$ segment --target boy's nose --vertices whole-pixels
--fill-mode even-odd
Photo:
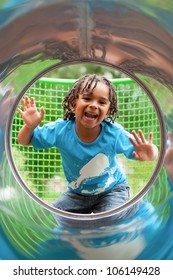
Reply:
[[[96,108],[98,107],[96,102],[91,102],[89,105],[90,108],[98,109]]]

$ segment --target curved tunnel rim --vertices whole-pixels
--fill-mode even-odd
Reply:
[[[158,103],[152,93],[149,89],[137,76],[122,68],[105,61],[101,61],[98,59],[94,59],[78,58],[80,59],[75,59],[57,63],[47,68],[40,72],[36,75],[28,82],[17,96],[10,111],[5,131],[5,149],[8,163],[15,178],[19,185],[31,199],[32,199],[41,206],[59,216],[70,220],[89,221],[93,220],[97,220],[114,216],[115,214],[119,213],[133,205],[141,200],[146,194],[152,185],[155,181],[163,165],[163,161],[166,148],[166,127],[163,119],[163,115],[160,107]],[[26,184],[20,175],[14,161],[13,156],[11,142],[11,134],[13,121],[16,110],[19,103],[23,96],[30,87],[39,79],[44,75],[56,69],[72,65],[79,64],[84,64],[82,63],[98,64],[104,67],[109,67],[117,70],[123,73],[136,82],[145,92],[152,103],[156,112],[158,118],[160,129],[160,137],[161,141],[160,146],[160,154],[156,165],[153,173],[148,181],[140,191],[132,198],[127,202],[119,207],[108,211],[95,214],[80,214],[68,212],[58,209],[48,204],[41,199],[32,192]]]

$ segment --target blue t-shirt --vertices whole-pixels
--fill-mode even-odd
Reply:
[[[117,154],[123,154],[128,158],[133,159],[132,154],[135,149],[129,140],[131,134],[124,130],[120,124],[114,123],[114,124],[108,121],[103,121],[101,124],[102,128],[100,133],[96,140],[91,143],[85,143],[80,140],[75,129],[75,120],[66,120],[58,119],[57,121],[47,124],[42,127],[37,127],[34,131],[32,139],[32,144],[35,149],[45,149],[53,147],[57,147],[62,157],[62,162],[65,175],[68,183],[68,187],[74,192],[87,196],[94,195],[105,192],[117,184],[125,183],[126,179],[124,174],[121,170],[117,162],[116,157]]]

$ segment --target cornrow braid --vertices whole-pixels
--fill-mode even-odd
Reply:
[[[92,94],[94,89],[97,85],[98,82],[102,82],[106,85],[107,85],[109,89],[110,113],[108,119],[110,119],[113,123],[118,116],[117,114],[118,110],[117,97],[115,89],[111,82],[106,78],[103,76],[98,75],[94,74],[87,74],[76,81],[72,86],[69,92],[65,97],[63,101],[64,119],[65,120],[71,120],[75,119],[75,115],[73,111],[71,109],[69,104],[74,104],[76,99],[79,97],[79,94],[82,94],[87,91],[91,93]]]

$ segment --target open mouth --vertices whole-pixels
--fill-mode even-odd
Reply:
[[[86,112],[84,114],[87,118],[92,119],[96,119],[98,115],[94,113]]]

